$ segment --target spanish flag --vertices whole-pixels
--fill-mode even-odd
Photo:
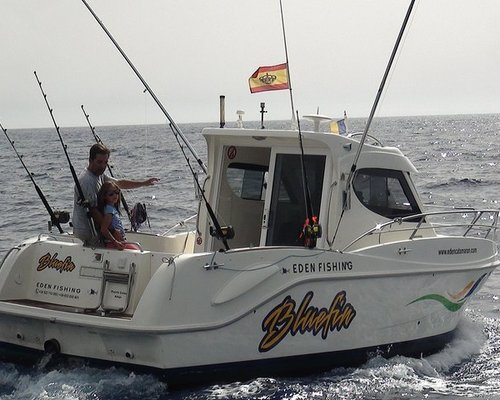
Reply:
[[[265,91],[288,89],[289,87],[287,69],[287,63],[271,66],[265,66],[259,67],[249,79],[250,92],[253,93]]]

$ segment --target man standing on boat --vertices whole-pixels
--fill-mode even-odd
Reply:
[[[89,157],[89,165],[79,177],[79,182],[83,192],[85,200],[90,208],[90,212],[94,225],[99,226],[103,217],[97,209],[97,194],[102,185],[106,181],[113,181],[121,189],[133,189],[141,187],[154,185],[159,179],[154,177],[141,181],[122,179],[118,180],[105,174],[104,173],[108,164],[110,154],[110,150],[102,144],[96,143],[90,148]],[[87,213],[87,208],[85,204],[81,204],[80,197],[77,188],[75,187],[74,197],[73,220],[73,234],[87,244],[95,245],[99,243],[99,238],[95,236],[89,219]]]

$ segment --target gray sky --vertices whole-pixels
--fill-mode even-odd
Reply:
[[[259,120],[259,102],[266,101],[269,119],[287,119],[291,116],[288,90],[250,94],[247,79],[260,66],[285,62],[278,0],[87,0],[156,93],[177,123],[218,121],[218,96],[226,94],[226,121],[234,121],[238,109],[245,110],[245,120]],[[80,105],[84,105],[94,125],[162,123],[165,119],[155,104],[143,91],[143,87],[80,0],[0,0],[0,58],[0,121],[6,128],[50,127],[51,121],[33,73],[37,71],[60,126],[86,126]],[[476,113],[498,113],[500,93],[500,0],[419,0],[401,51],[379,108],[377,116]],[[404,0],[283,0],[295,108],[302,114],[319,113],[341,118],[344,109],[352,117],[366,117],[369,112],[409,2]]]

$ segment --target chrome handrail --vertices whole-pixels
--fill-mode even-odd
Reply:
[[[186,226],[187,223],[198,216],[199,215],[195,214],[179,222],[170,228],[166,231],[161,234],[161,236],[166,236],[171,232],[178,228]]]
[[[377,138],[371,135],[370,136],[368,133],[366,137],[371,139],[374,141],[375,145],[377,145],[381,147],[384,147],[383,143]],[[365,133],[361,132],[355,132],[347,135],[348,138],[354,138],[358,136],[361,136]]]
[[[401,217],[396,218],[387,222],[378,224],[357,237],[340,251],[345,251],[359,241],[368,236],[376,234],[379,235],[379,243],[381,243],[381,235],[398,232],[412,232],[407,239],[413,241],[418,231],[460,227],[465,229],[464,233],[458,236],[465,237],[473,230],[482,230],[486,231],[484,238],[488,238],[492,231],[496,234],[497,227],[500,210],[492,209],[476,210],[468,208],[459,209],[444,211],[429,212]],[[426,222],[426,217],[452,215],[454,214],[473,214],[473,218],[471,222],[459,224],[455,224],[430,223],[426,226],[421,226]],[[389,228],[396,224],[400,225],[404,222],[417,222],[416,226],[411,227],[409,226],[403,228],[384,232],[384,229]],[[483,216],[491,213],[492,222],[487,224],[478,223]]]

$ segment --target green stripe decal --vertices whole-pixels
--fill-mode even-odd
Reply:
[[[455,312],[459,310],[465,303],[465,302],[456,303],[452,302],[446,298],[438,294],[430,294],[423,296],[407,304],[409,305],[420,301],[427,300],[433,300],[437,301],[442,304],[445,308],[452,312]]]

